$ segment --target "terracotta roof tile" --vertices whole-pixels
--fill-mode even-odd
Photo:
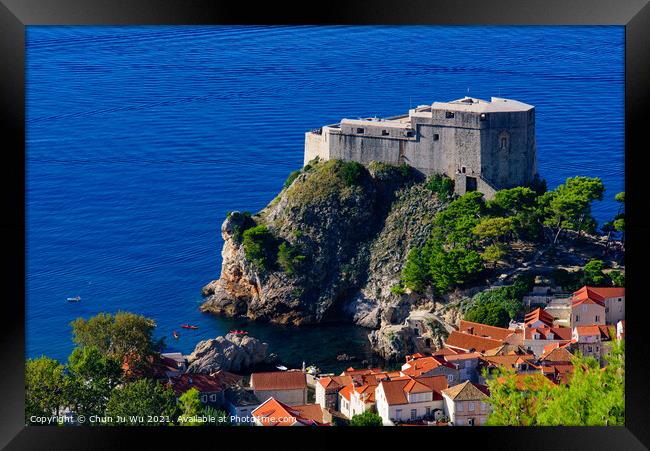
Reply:
[[[467,400],[482,400],[488,398],[486,391],[486,387],[475,384],[470,381],[465,381],[465,382],[443,390],[442,393],[454,401]]]
[[[497,348],[504,343],[500,340],[496,340],[472,335],[457,331],[452,331],[445,342],[446,346],[462,349],[468,351],[472,349],[479,352],[484,352],[490,349]]]
[[[464,320],[460,321],[459,331],[462,332],[483,337],[490,338],[497,340],[504,340],[513,334],[514,330],[498,327],[483,324]]]
[[[304,405],[291,407],[271,397],[251,412],[252,416],[262,423],[263,426],[291,426],[297,422],[306,425],[325,425],[323,422],[323,412],[319,405]]]
[[[525,315],[524,321],[526,325],[528,325],[540,321],[548,326],[552,326],[554,320],[553,316],[548,313],[544,310],[540,308],[538,308]]]
[[[283,390],[307,388],[306,377],[302,371],[280,371],[276,372],[271,372],[251,373],[251,386],[256,390]]]

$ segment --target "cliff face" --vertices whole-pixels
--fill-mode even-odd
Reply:
[[[288,272],[277,265],[262,269],[247,258],[245,248],[237,236],[246,225],[247,218],[242,213],[231,213],[220,229],[224,240],[222,254],[223,260],[220,278],[203,287],[204,302],[202,311],[230,315],[244,315],[250,318],[297,325],[346,318],[367,327],[377,328],[383,323],[396,323],[406,317],[413,301],[409,296],[392,294],[389,288],[398,283],[401,269],[408,251],[413,245],[421,245],[428,236],[431,219],[442,206],[435,195],[424,187],[421,179],[405,167],[371,164],[368,169],[333,160],[306,166],[290,185],[259,213],[252,218],[256,224],[266,226],[278,240],[286,243],[303,257],[295,271]]]

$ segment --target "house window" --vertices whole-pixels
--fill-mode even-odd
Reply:
[[[464,175],[466,172],[466,167],[464,166],[461,167],[461,171]]]
[[[412,420],[415,420],[417,416],[417,409],[411,409],[411,413],[410,416]]]
[[[595,318],[595,322],[599,322],[599,315],[596,315]]]
[[[485,121],[487,118],[487,114],[485,113],[481,113],[480,116],[480,121]]]
[[[474,418],[469,418],[467,421],[468,426],[474,426]]]
[[[455,114],[454,112],[448,111],[447,110],[445,117],[448,118],[454,118]]]
[[[390,134],[388,130],[382,130],[382,135],[385,136],[389,136]]]
[[[415,328],[414,331],[415,335],[418,336],[419,334],[419,329]]]
[[[430,407],[426,407],[426,414],[428,417],[431,413],[431,409]]]
[[[451,374],[449,374],[448,376],[447,374],[447,379],[449,383],[453,382],[454,378],[455,377]]]
[[[205,403],[206,401],[207,403],[207,395],[202,395],[201,397],[201,401]]]
[[[470,402],[468,405],[469,412],[470,411],[474,411],[474,409],[475,407],[473,402]]]
[[[461,402],[459,402],[456,407],[456,411],[461,412],[463,411],[463,403]]]
[[[211,394],[210,397],[210,401],[215,402],[216,400],[216,394]]]
[[[589,346],[587,347],[588,351],[589,352],[593,352],[592,347],[593,346]]]
[[[412,131],[407,131],[406,134],[407,137],[412,137],[414,136],[414,132]]]
[[[486,404],[484,402],[480,402],[480,410],[483,412],[485,412],[486,408]]]
[[[579,315],[576,315],[575,317],[575,321],[578,322],[580,321],[579,317],[580,319]]]
[[[587,311],[587,306],[585,305],[582,306],[582,310],[583,312]]]
[[[396,415],[397,419],[401,419],[402,409],[397,409],[396,411]]]
[[[356,131],[359,134],[363,134],[364,132],[364,128],[357,128]]]
[[[439,134],[434,134],[433,136],[433,140],[436,141],[440,140],[439,139]]]

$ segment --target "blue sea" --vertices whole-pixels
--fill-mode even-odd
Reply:
[[[201,287],[220,275],[222,241],[219,230],[228,210],[260,210],[277,194],[289,172],[301,166],[305,131],[346,118],[405,113],[410,106],[471,96],[488,99],[492,96],[514,98],[536,106],[538,170],[551,189],[575,174],[601,177],[606,187],[605,200],[594,205],[594,215],[602,224],[617,212],[613,196],[624,189],[624,27],[583,27],[371,26],[293,27],[219,26],[78,27],[28,26],[26,34],[26,207],[27,261],[26,338],[27,358],[45,354],[65,361],[73,347],[69,322],[101,312],[132,311],[156,319],[158,336],[165,336],[170,349],[190,352],[198,340],[219,336],[231,329],[244,329],[264,340],[290,366],[315,363],[323,369],[337,371],[347,364],[334,360],[343,351],[365,360],[370,357],[365,329],[346,324],[291,328],[226,319],[199,313]],[[196,332],[178,328],[183,322],[200,326]],[[82,296],[80,303],[67,303],[66,297]],[[177,342],[169,335],[175,329],[182,335]]]

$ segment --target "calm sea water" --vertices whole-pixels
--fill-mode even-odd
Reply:
[[[343,365],[333,359],[342,352],[368,358],[367,330],[343,324],[294,329],[219,318],[199,313],[201,286],[219,276],[222,244],[219,229],[227,210],[259,210],[276,195],[288,173],[301,166],[305,131],[347,117],[396,115],[415,105],[456,99],[468,94],[482,99],[498,95],[536,105],[539,170],[551,188],[574,175],[601,176],[607,188],[606,200],[594,206],[594,214],[601,223],[617,212],[612,197],[624,186],[624,29],[620,27],[40,27],[27,27],[27,148],[26,153],[27,251],[27,357],[45,354],[64,360],[72,349],[69,321],[101,312],[133,311],[154,318],[171,348],[189,353],[199,339],[214,337],[234,328],[244,328],[265,341],[290,365],[317,363],[322,369],[339,370]],[[185,322],[201,326],[196,332],[178,328]],[[83,302],[69,305],[65,298],[80,295]],[[169,336],[175,328],[182,334],[177,342]]]

